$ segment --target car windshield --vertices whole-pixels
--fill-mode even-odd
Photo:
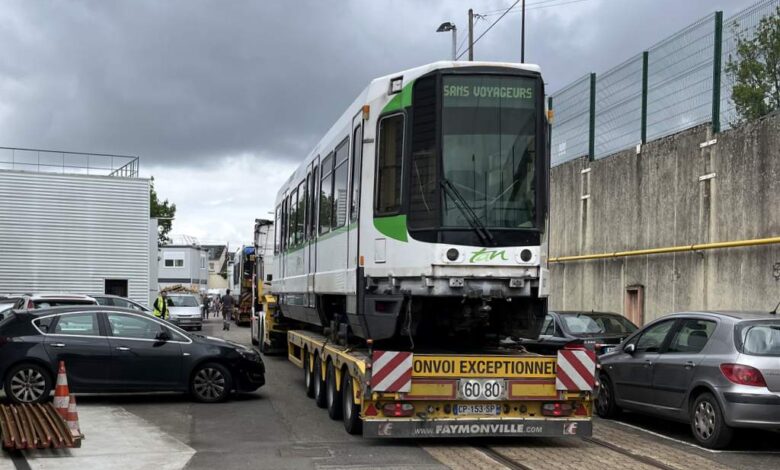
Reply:
[[[738,348],[740,352],[747,355],[764,356],[780,356],[780,321],[768,321],[738,323],[736,329],[736,335]]]
[[[568,313],[560,315],[564,329],[571,334],[575,336],[580,335],[584,336],[595,335],[627,335],[637,330],[636,326],[626,319],[618,315],[591,313]]]
[[[169,296],[169,305],[175,307],[198,307],[199,303],[197,299],[193,296]]]

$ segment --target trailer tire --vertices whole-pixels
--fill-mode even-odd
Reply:
[[[336,420],[342,420],[342,399],[337,386],[336,372],[333,363],[329,360],[326,370],[326,401],[328,413],[331,419]]]
[[[310,355],[307,350],[304,350],[303,366],[304,372],[304,382],[306,394],[307,397],[312,398],[314,397],[314,385],[313,374],[311,365],[310,360]]]
[[[264,322],[261,318],[258,321],[258,338],[259,350],[262,354],[267,355],[268,349],[265,342]]]
[[[317,406],[321,408],[325,408],[327,404],[326,399],[325,386],[322,375],[322,365],[320,355],[315,355],[313,379],[314,397]]]
[[[342,375],[342,387],[341,392],[343,415],[343,420],[345,429],[349,434],[354,435],[362,434],[362,420],[360,416],[360,405],[354,404],[354,392],[353,379],[347,370]]]

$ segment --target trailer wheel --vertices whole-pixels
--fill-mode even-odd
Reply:
[[[354,392],[353,379],[347,370],[342,376],[342,388],[341,393],[343,413],[343,419],[345,430],[350,434],[357,435],[362,433],[362,420],[360,417],[360,405],[354,404]]]
[[[318,407],[325,408],[327,404],[326,400],[325,385],[322,376],[322,367],[320,355],[315,355],[313,380],[314,396],[315,401]]]
[[[336,372],[332,362],[329,361],[326,370],[326,400],[328,413],[331,419],[336,420],[342,419],[342,398],[337,388]]]
[[[310,361],[310,355],[308,351],[304,350],[304,358],[303,362],[304,366],[304,380],[306,395],[307,397],[312,398],[314,397],[314,385],[313,374]]]

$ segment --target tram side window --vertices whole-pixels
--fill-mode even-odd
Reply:
[[[310,235],[311,205],[310,199],[311,197],[311,190],[310,188],[312,176],[310,170],[304,183],[305,187],[305,202],[306,208],[303,221],[303,236],[305,241],[310,239]]]
[[[320,169],[322,176],[321,181],[319,201],[319,233],[322,234],[329,232],[331,228],[333,192],[333,153],[330,153],[323,161]]]
[[[292,247],[296,244],[295,231],[295,225],[297,218],[298,194],[297,189],[291,193],[289,200],[289,207],[288,230],[288,247]]]
[[[280,244],[280,249],[284,252],[287,248],[287,196],[282,201],[282,220],[280,232],[281,239]]]
[[[274,253],[278,253],[282,248],[282,235],[281,237],[282,229],[282,206],[280,203],[276,208],[276,218],[274,221]]]
[[[295,222],[295,235],[296,243],[300,244],[304,242],[304,221],[306,209],[306,181],[300,183],[297,192],[298,198]]]
[[[335,163],[336,167],[334,171],[334,186],[332,216],[332,226],[334,229],[345,225],[347,218],[347,201],[348,195],[347,191],[348,183],[348,157],[349,153],[348,136],[338,145],[335,151]]]
[[[309,212],[310,216],[309,225],[309,239],[315,239],[317,232],[317,193],[316,189],[319,181],[319,176],[318,167],[315,166],[312,173],[309,190],[309,205],[310,209]]]
[[[355,130],[353,136],[353,160],[352,164],[351,197],[350,219],[351,223],[357,220],[359,211],[360,187],[360,179],[362,164],[362,150],[363,146],[362,139],[362,126],[358,126]]]
[[[400,114],[383,118],[379,123],[379,145],[377,155],[377,173],[375,193],[375,214],[380,215],[396,214],[400,209],[401,199],[401,186],[403,139],[404,116]]]

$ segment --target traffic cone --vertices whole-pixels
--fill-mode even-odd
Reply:
[[[64,361],[59,361],[59,367],[53,402],[54,407],[63,419],[66,420],[68,413],[68,408],[70,397]]]
[[[69,398],[69,402],[67,416],[66,420],[71,433],[75,438],[81,435],[79,424],[78,412],[77,412],[75,395],[70,394]]]

